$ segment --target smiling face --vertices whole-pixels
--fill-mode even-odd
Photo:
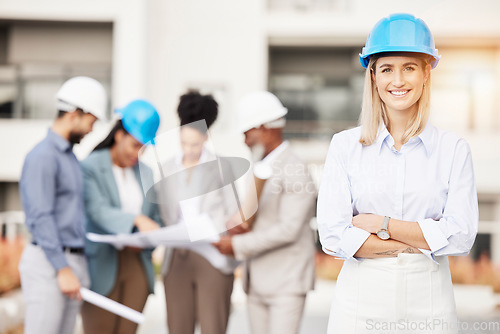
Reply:
[[[388,113],[401,112],[412,114],[416,112],[418,107],[417,103],[422,94],[424,84],[427,80],[429,76],[431,68],[430,64],[426,63],[423,59],[409,55],[399,55],[395,56],[387,56],[379,58],[376,62],[372,72],[372,79],[376,86],[379,95],[385,106]]]

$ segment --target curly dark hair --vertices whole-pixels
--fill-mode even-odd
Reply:
[[[208,129],[216,120],[218,113],[218,104],[211,94],[203,95],[196,91],[189,91],[181,96],[177,111],[180,120],[181,126],[201,120],[205,120]],[[201,132],[206,132],[200,129],[199,129]]]

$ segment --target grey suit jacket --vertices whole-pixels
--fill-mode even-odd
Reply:
[[[118,190],[112,170],[112,163],[109,150],[104,149],[91,153],[81,164],[84,177],[84,195],[86,215],[86,231],[101,234],[131,233],[138,231],[134,226],[135,215],[122,212]],[[109,295],[115,283],[118,267],[118,251],[110,244],[92,242],[86,239],[85,250],[88,260],[91,283],[91,289],[102,295]],[[151,256],[152,249],[141,250],[140,256],[148,279],[150,293],[154,291],[154,274]],[[152,171],[140,162],[134,168],[135,175],[140,185],[144,182],[151,185],[153,181]],[[160,221],[157,204],[144,200],[142,207],[142,213],[159,223]]]
[[[190,198],[199,197],[199,212],[207,214],[215,225],[217,230],[222,233],[226,230],[225,223],[232,213],[231,196],[231,191],[228,189],[222,189],[223,183],[221,179],[219,168],[205,168],[202,163],[193,169],[188,189],[181,188],[176,179],[170,177],[180,171],[175,159],[171,159],[162,165],[165,176],[169,174],[170,182],[158,182],[156,189],[158,199],[160,215],[163,222],[166,226],[176,224],[182,214],[179,205],[179,201],[186,197]],[[162,268],[162,274],[167,276],[169,269],[174,248],[166,248]],[[227,266],[227,272],[222,272],[230,275],[236,266],[237,261],[226,256]],[[223,173],[226,178],[231,178],[232,170],[224,169]],[[205,151],[210,161],[214,160],[215,156],[209,152]]]
[[[260,200],[256,218],[251,232],[233,237],[233,248],[237,259],[246,259],[243,269],[243,285],[245,292],[263,295],[292,294],[305,294],[314,287],[315,273],[314,256],[315,248],[313,232],[309,224],[314,212],[316,193],[316,188],[307,171],[307,166],[288,147],[272,162],[273,176],[266,181]]]

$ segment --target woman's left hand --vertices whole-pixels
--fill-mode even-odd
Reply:
[[[211,244],[214,246],[218,249],[220,253],[225,255],[234,256],[234,251],[232,245],[232,236],[222,235],[224,236],[221,236],[219,241]]]
[[[356,227],[360,228],[370,233],[376,234],[380,229],[382,225],[384,217],[379,215],[371,214],[360,214],[358,215],[353,217],[352,222],[352,224]]]

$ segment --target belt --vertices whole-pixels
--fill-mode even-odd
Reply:
[[[62,246],[63,253],[64,252],[68,252],[74,254],[84,254],[84,248],[76,248],[64,246]],[[31,243],[36,246],[39,245],[34,241],[31,242]]]

